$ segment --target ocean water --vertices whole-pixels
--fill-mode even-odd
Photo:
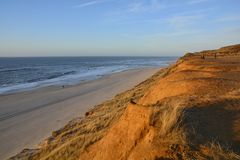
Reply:
[[[148,67],[163,67],[167,65],[176,61],[177,57],[42,57],[34,58],[0,58],[0,94],[16,92],[47,86],[58,85],[72,85],[80,83],[84,81],[92,80],[108,74],[119,72],[131,69],[143,68]]]

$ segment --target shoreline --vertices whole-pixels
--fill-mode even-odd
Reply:
[[[69,88],[74,87],[91,82],[95,81],[99,81],[98,80],[109,76],[126,72],[130,71],[134,71],[148,69],[154,69],[158,68],[159,69],[167,67],[167,66],[172,64],[174,63],[170,63],[166,66],[150,66],[146,67],[132,68],[120,71],[108,73],[109,74],[100,75],[95,78],[91,79],[82,80],[78,82],[70,84],[52,84],[40,86],[29,88],[18,89],[13,91],[9,91],[1,93],[0,94],[0,98],[4,96],[14,95],[17,94],[28,93],[37,92],[42,90],[63,89],[62,86],[64,86],[64,88]]]
[[[88,81],[75,85],[67,86],[63,88],[60,86],[50,86],[32,90],[15,93],[0,95],[0,108],[2,112],[0,116],[0,132],[1,130],[0,141],[1,145],[0,152],[5,154],[0,155],[0,159],[8,158],[19,152],[25,148],[35,148],[38,144],[51,135],[52,132],[62,127],[71,120],[78,117],[82,117],[86,112],[94,106],[112,98],[117,94],[132,88],[136,85],[148,78],[160,69],[160,67],[147,67],[149,68],[133,69],[103,76],[97,79]]]
[[[45,89],[49,89],[56,88],[54,89],[61,88],[63,86],[67,88],[76,86],[93,81],[98,80],[107,76],[120,73],[129,71],[134,70],[148,69],[155,68],[163,68],[160,66],[151,66],[147,67],[131,68],[128,69],[122,70],[121,70],[114,72],[110,72],[106,74],[100,75],[98,75],[94,78],[90,79],[80,80],[77,82],[72,82],[72,84],[54,84],[50,83],[48,84],[35,86],[31,87],[27,87],[19,89],[14,89],[9,91],[1,92],[0,93],[0,97],[2,96],[6,96],[14,94],[22,93],[27,92],[34,92],[38,90]]]

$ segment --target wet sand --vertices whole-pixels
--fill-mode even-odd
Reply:
[[[62,88],[60,87],[48,87],[36,90],[0,96],[0,159],[5,159],[19,152],[25,148],[33,148],[46,138],[51,135],[51,132],[64,126],[69,121],[77,117],[84,116],[84,113],[94,106],[106,100],[113,98],[118,93],[128,90],[149,77],[159,70],[159,68],[146,68],[144,69],[139,69],[126,71],[106,76],[99,79],[83,83],[79,85]]]

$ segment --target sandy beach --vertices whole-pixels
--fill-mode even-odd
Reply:
[[[139,69],[126,71],[106,76],[99,79],[83,83],[79,85],[62,88],[60,87],[50,87],[18,93],[0,96],[0,108],[1,112],[0,119],[0,159],[5,159],[19,152],[25,148],[33,148],[46,138],[51,135],[52,131],[59,129],[69,121],[77,117],[84,116],[85,112],[94,106],[113,97],[118,93],[125,91],[131,88],[153,75],[160,68],[147,68],[145,69]]]

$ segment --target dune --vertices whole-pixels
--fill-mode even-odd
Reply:
[[[139,159],[148,160],[183,159],[240,159],[240,49],[240,45],[234,45],[221,48],[217,50],[205,51],[193,53],[189,53],[182,57],[174,64],[166,68],[162,69],[150,78],[131,89],[116,96],[112,99],[101,104],[88,111],[83,119],[77,119],[70,122],[63,128],[53,133],[52,136],[45,140],[39,148],[35,149],[25,149],[11,159],[39,159],[43,160],[58,159],[77,159],[84,160],[88,159],[101,160],[117,159],[122,160],[126,159],[131,160]]]

